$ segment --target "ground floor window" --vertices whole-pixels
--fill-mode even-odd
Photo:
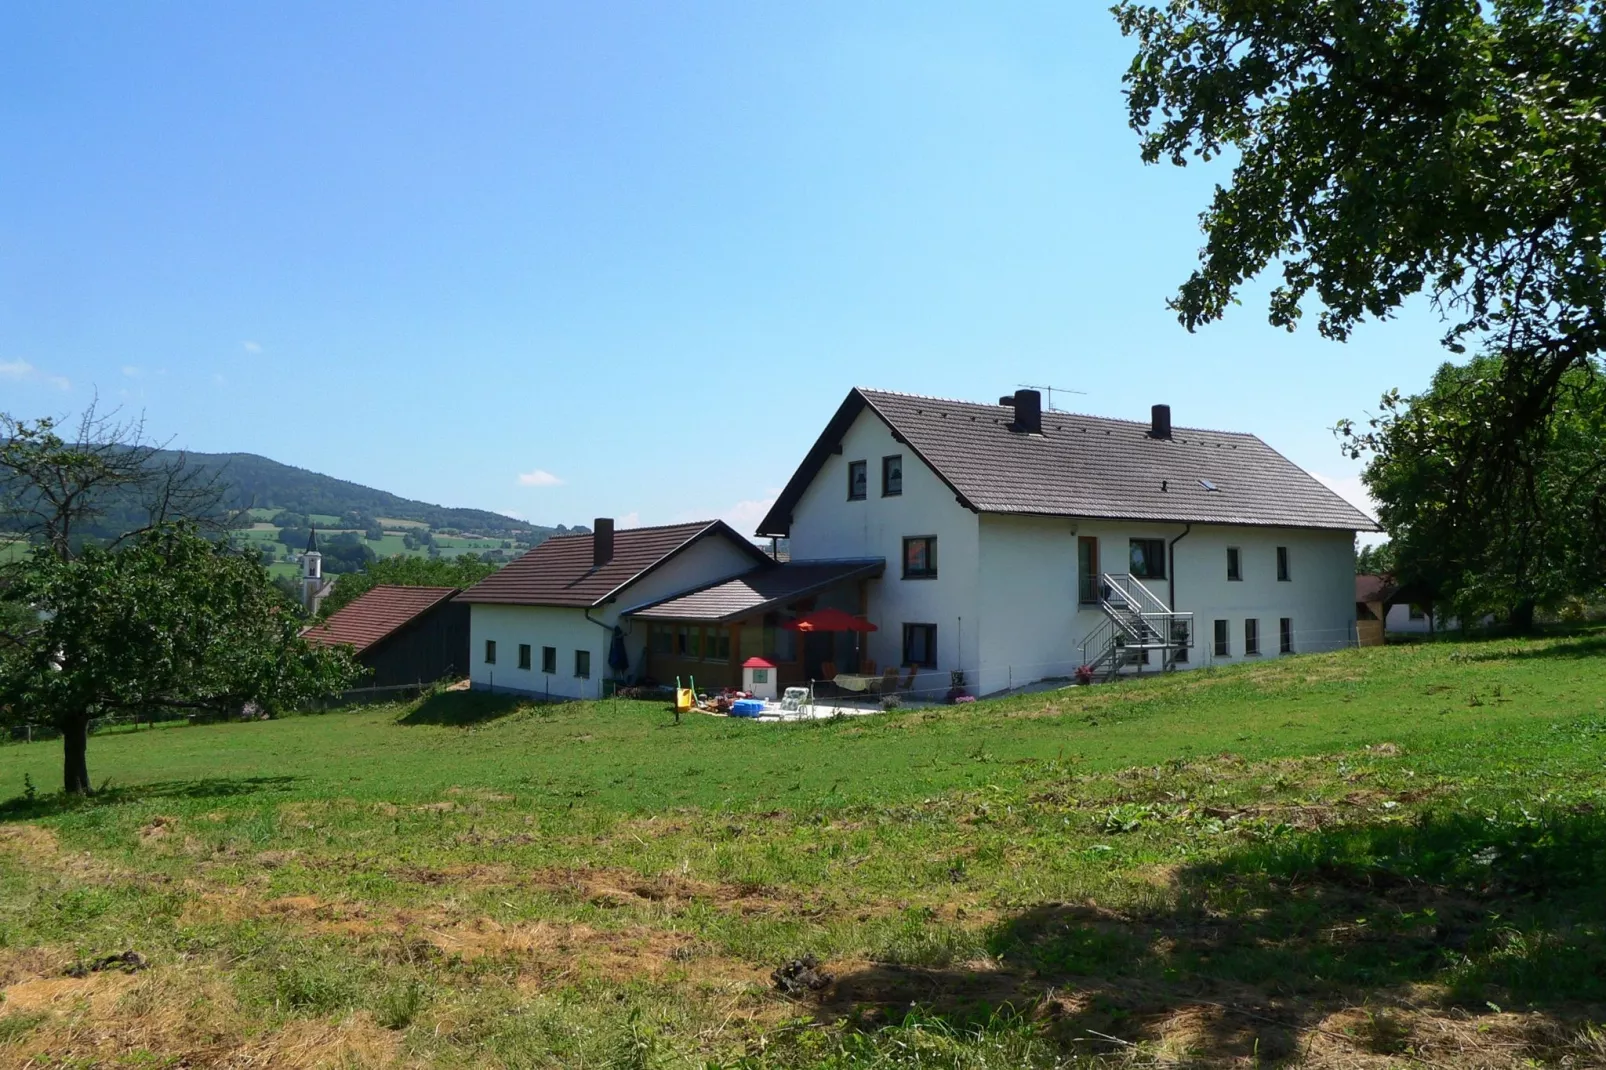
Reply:
[[[936,624],[906,623],[903,627],[903,661],[905,665],[929,668],[937,667],[936,635],[937,628]]]
[[[557,670],[557,649],[553,647],[543,647],[542,662],[542,672],[548,674],[556,674]]]
[[[589,678],[591,674],[591,658],[590,651],[576,649],[574,663],[574,675],[578,678]]]
[[[1280,653],[1289,654],[1294,652],[1292,624],[1291,618],[1281,618],[1279,628],[1279,641]]]
[[[654,624],[651,629],[651,650],[654,655],[670,655],[674,648],[674,632],[670,626],[659,624]]]
[[[701,657],[701,632],[698,627],[686,625],[679,625],[676,630],[675,654],[681,659],[696,659]]]
[[[1230,657],[1229,621],[1219,619],[1214,621],[1214,656],[1219,657]]]
[[[530,644],[520,644],[518,650],[518,668],[522,670],[530,670],[532,663],[532,649]]]
[[[731,643],[729,630],[721,626],[710,626],[704,630],[702,649],[704,659],[714,661],[728,661],[730,657],[730,651]]]
[[[496,641],[492,640],[486,640],[485,644],[484,663],[492,665],[496,664]]]
[[[1258,620],[1251,618],[1245,620],[1245,656],[1259,655],[1258,632]]]

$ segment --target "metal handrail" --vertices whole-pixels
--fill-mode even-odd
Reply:
[[[1193,646],[1193,612],[1175,612],[1139,580],[1129,574],[1102,574],[1098,602],[1106,621],[1085,636],[1081,646],[1081,663],[1096,672],[1105,671],[1112,675],[1120,668],[1119,659],[1121,650],[1162,650],[1162,667],[1169,668],[1175,664],[1171,651]],[[1181,630],[1182,642],[1178,642],[1178,623],[1185,625]]]

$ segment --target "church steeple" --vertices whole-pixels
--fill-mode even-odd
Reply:
[[[321,575],[321,554],[317,548],[316,531],[313,527],[309,532],[307,547],[302,559],[302,596],[304,606],[309,615],[316,614],[324,585]]]

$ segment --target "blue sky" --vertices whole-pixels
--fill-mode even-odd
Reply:
[[[1101,3],[575,4],[37,4],[0,9],[0,139],[0,407],[19,415],[73,412],[94,394],[145,414],[152,431],[198,451],[249,451],[421,499],[571,524],[607,514],[643,524],[722,515],[749,529],[853,384],[986,401],[1026,383],[1082,389],[1055,404],[1101,415],[1144,419],[1152,402],[1170,402],[1177,424],[1250,431],[1354,496],[1358,466],[1342,458],[1328,429],[1339,416],[1362,416],[1386,388],[1418,389],[1443,359],[1437,320],[1421,305],[1340,345],[1267,325],[1260,287],[1226,321],[1189,336],[1163,305],[1195,261],[1199,213],[1224,166],[1143,167],[1119,91],[1130,50]]]

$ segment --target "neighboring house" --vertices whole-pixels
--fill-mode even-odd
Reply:
[[[1355,578],[1355,591],[1358,646],[1379,646],[1384,644],[1386,623],[1390,615],[1390,609],[1399,595],[1399,589],[1391,577],[1380,574],[1358,573]]]
[[[1253,435],[1171,427],[1169,407],[1157,404],[1148,424],[1042,410],[1038,392],[1021,389],[995,406],[855,388],[841,404],[759,528],[759,536],[786,538],[793,560],[882,558],[894,563],[881,578],[866,580],[863,613],[879,630],[866,637],[866,653],[880,665],[916,668],[918,691],[940,692],[958,669],[974,693],[987,694],[1038,680],[1070,677],[1082,664],[1104,673],[1219,663],[1355,645],[1354,532],[1377,530],[1374,522]],[[840,640],[832,652],[839,671],[854,669]]]
[[[381,585],[373,588],[302,633],[309,642],[350,646],[359,663],[372,670],[372,675],[360,682],[357,689],[425,684],[467,674],[469,653],[469,608],[455,599],[458,588]]]
[[[802,635],[785,627],[787,621],[812,610],[831,608],[859,616],[865,612],[870,584],[884,573],[884,558],[770,562],[737,576],[677,596],[628,609],[622,614],[639,634],[646,634],[646,674],[661,682],[677,678],[695,680],[699,689],[740,687],[744,660],[759,655],[775,668],[777,685],[800,684],[820,675],[820,664],[842,658],[845,669],[853,664],[854,644],[847,632]]]
[[[615,531],[612,519],[600,518],[591,533],[550,538],[462,594],[459,600],[470,606],[471,653],[469,674],[474,688],[562,698],[593,698],[605,693],[604,681],[638,680],[646,676],[648,630],[621,620],[622,611],[699,589],[758,568],[778,567],[760,548],[722,522],[712,521]],[[616,626],[622,638],[627,662],[623,669],[609,662]]]
[[[1440,617],[1435,613],[1433,601],[1424,589],[1401,586],[1390,576],[1378,574],[1358,574],[1356,578],[1357,615],[1364,645],[1381,645],[1383,633],[1416,635],[1433,634],[1459,629],[1459,621],[1453,617]],[[1487,625],[1493,622],[1493,616],[1485,616],[1480,623]]]

